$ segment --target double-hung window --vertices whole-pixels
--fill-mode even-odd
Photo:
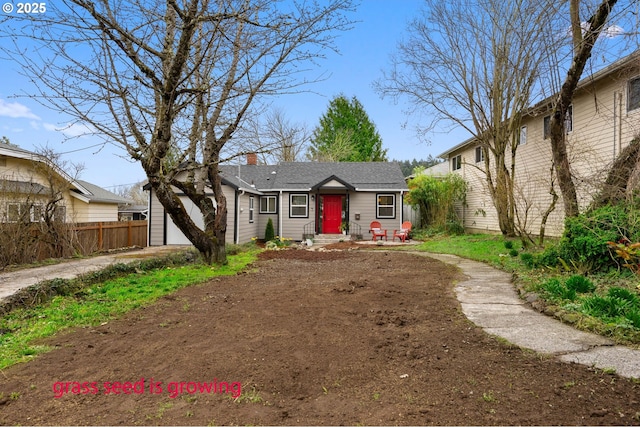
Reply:
[[[292,218],[308,218],[308,194],[290,194],[290,212],[289,216]]]
[[[377,197],[376,208],[376,212],[377,218],[395,218],[395,201],[396,199],[395,194],[378,194]]]
[[[461,169],[462,165],[462,162],[461,155],[457,155],[451,159],[451,165],[452,171],[458,170]]]

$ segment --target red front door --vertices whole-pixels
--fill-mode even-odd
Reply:
[[[323,208],[322,229],[324,234],[337,234],[341,232],[339,228],[342,221],[342,196],[338,195],[323,195]]]

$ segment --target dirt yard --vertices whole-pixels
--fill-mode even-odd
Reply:
[[[640,423],[640,383],[577,365],[571,365],[508,345],[488,335],[464,318],[452,289],[458,273],[451,267],[422,255],[359,250],[329,252],[289,251],[265,252],[249,272],[185,289],[121,319],[100,326],[76,330],[47,341],[57,349],[26,364],[15,366],[0,373],[0,422],[5,424],[138,425],[337,425],[342,424],[391,425],[628,425]]]

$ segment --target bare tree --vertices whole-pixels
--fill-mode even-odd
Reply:
[[[122,197],[130,199],[137,205],[147,205],[148,201],[148,196],[143,188],[146,182],[144,181],[133,184],[127,185],[123,185],[116,187],[114,193]]]
[[[483,174],[497,212],[501,231],[507,235],[515,235],[516,204],[514,199],[515,155],[519,142],[522,111],[535,99],[537,77],[541,73],[548,41],[545,30],[558,2],[549,1],[517,0],[506,2],[498,0],[479,2],[468,0],[445,1],[427,0],[424,12],[409,25],[409,38],[400,44],[398,55],[392,59],[392,68],[376,86],[382,96],[407,96],[416,110],[432,118],[423,127],[422,132],[429,131],[445,124],[464,127],[481,146],[484,159]]]
[[[259,157],[262,164],[276,164],[282,162],[293,162],[301,160],[309,142],[310,132],[304,123],[294,123],[286,117],[284,110],[280,108],[270,109],[266,114],[257,116],[251,119],[247,126],[239,132],[236,142],[239,146],[236,150],[240,152],[255,152]]]
[[[140,162],[156,195],[173,221],[201,253],[206,262],[226,263],[225,241],[227,217],[227,206],[218,169],[224,149],[260,97],[299,90],[299,85],[308,82],[303,77],[304,65],[323,56],[324,49],[331,49],[335,30],[346,30],[350,25],[344,14],[352,10],[351,0],[331,0],[323,3],[262,0],[188,0],[112,1],[60,0],[47,5],[47,13],[20,16],[0,30],[15,40],[15,46],[7,51],[37,85],[37,96],[51,106],[74,116],[78,121],[89,125],[107,141],[121,144],[132,158]],[[176,188],[198,206],[203,216],[204,229],[200,229],[189,216],[176,192]],[[205,185],[213,189],[214,201],[205,194]]]

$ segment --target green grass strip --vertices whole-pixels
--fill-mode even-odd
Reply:
[[[160,269],[143,273],[132,274],[87,287],[77,294],[69,296],[57,296],[47,303],[31,308],[16,309],[0,319],[0,369],[29,360],[35,356],[49,350],[48,346],[33,344],[38,340],[51,336],[66,329],[74,327],[96,326],[103,322],[116,318],[131,310],[151,304],[159,298],[184,287],[204,282],[214,277],[234,275],[256,259],[256,250],[228,256],[228,264],[223,266],[212,266],[200,264]]]

